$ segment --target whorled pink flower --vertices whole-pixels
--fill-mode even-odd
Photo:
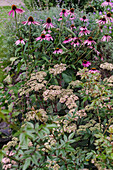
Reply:
[[[62,42],[65,44],[70,42],[72,40],[67,37],[64,38],[66,39]]]
[[[107,22],[106,18],[104,17],[100,18],[100,19],[95,22],[101,24],[106,24]]]
[[[108,42],[111,38],[112,37],[106,34],[101,38],[101,41],[107,41]]]
[[[15,11],[17,13],[23,14],[21,13],[26,12],[24,10],[16,7],[17,6],[13,4],[12,6],[12,10],[8,13],[10,17],[11,13],[12,13],[12,17],[14,18]]]
[[[112,1],[111,3],[110,0],[108,0],[104,1],[101,5],[101,6],[105,6],[104,7],[109,5],[110,6],[112,7],[113,5]]]
[[[25,43],[22,37],[20,37],[20,39],[15,42],[16,45],[21,44],[25,45]]]
[[[45,34],[49,33],[50,35],[51,31],[51,30],[45,28],[42,32],[44,34]]]
[[[87,17],[86,16],[82,16],[84,17],[80,18],[81,21],[86,22],[89,20],[85,18]]]
[[[57,20],[60,21],[62,20],[62,16],[59,16],[61,17]]]
[[[55,54],[59,54],[63,52],[63,50],[58,48],[56,48],[56,50],[52,53]]]
[[[33,24],[40,25],[40,23],[36,21],[33,20],[35,19],[31,16],[30,16],[27,21],[23,21],[22,24],[26,25],[28,22],[28,26],[29,25]]]
[[[40,41],[44,40],[48,40],[47,41],[53,40],[53,39],[50,34],[41,34],[41,36],[36,38],[36,41],[42,40]]]
[[[90,31],[88,30],[87,29],[84,25],[83,27],[80,27],[81,32],[80,30],[79,35],[83,36],[84,35],[90,34]]]
[[[83,60],[82,65],[85,67],[87,67],[91,65],[91,63],[89,61],[85,60]]]
[[[108,23],[113,22],[112,14],[109,12],[105,15],[103,16],[106,18],[107,22],[105,23]]]
[[[75,47],[80,45],[80,39],[75,37],[74,36],[73,42],[70,44],[73,45]]]
[[[97,68],[92,68],[92,69],[88,71],[91,73],[100,73],[100,71],[98,70],[95,69]]]
[[[59,15],[62,16],[64,15],[66,18],[68,15],[68,11],[66,9],[62,9],[62,10]]]
[[[90,45],[95,44],[97,43],[92,39],[94,38],[90,37],[88,39],[84,41],[84,44]]]
[[[75,25],[73,23],[71,26],[71,30],[76,29]]]
[[[44,27],[46,27],[46,29],[50,29],[51,28],[49,27],[54,28],[53,24],[51,22],[51,18],[49,16],[46,20],[46,23],[43,24]]]

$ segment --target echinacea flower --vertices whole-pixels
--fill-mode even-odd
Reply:
[[[58,53],[57,54],[64,52],[63,51],[62,49],[56,48],[56,50],[52,53],[54,54]]]
[[[22,37],[20,37],[20,39],[15,42],[16,45],[21,44],[25,45],[25,43]]]
[[[72,15],[74,15],[74,10],[76,9],[72,8],[69,10],[69,14]]]
[[[43,24],[45,28],[46,27],[48,29],[49,29],[51,28],[49,27],[54,28],[53,24],[51,22],[51,18],[49,16],[46,20],[46,22],[47,23]]]
[[[81,21],[86,22],[89,20],[85,18],[87,17],[86,16],[82,16],[84,17],[80,18]]]
[[[78,37],[74,37],[73,40],[74,41],[70,44],[73,45],[74,47],[79,46],[79,45],[81,41]]]
[[[66,39],[62,42],[65,44],[70,42],[72,40],[67,37],[64,38]]]
[[[100,73],[100,71],[98,70],[95,69],[97,68],[92,68],[92,69],[88,71],[91,73]]]
[[[96,44],[96,42],[92,39],[94,38],[90,37],[88,39],[84,41],[84,44],[91,45],[92,44]]]
[[[27,21],[23,21],[22,24],[26,25],[28,22],[28,26],[29,25],[33,24],[40,25],[40,23],[33,20],[35,19],[31,16],[30,16]]]
[[[48,33],[46,32],[50,33],[52,32],[48,29],[46,28],[41,32],[44,34]]]
[[[98,19],[96,23],[102,24],[106,24],[107,22],[106,18],[104,17],[100,18],[99,21]]]
[[[112,37],[106,34],[101,38],[101,41],[107,41],[108,42],[111,38]]]
[[[59,16],[61,17],[57,20],[60,21],[62,20],[62,16]]]
[[[71,26],[71,30],[76,29],[75,25],[73,23]]]
[[[107,0],[101,4],[101,6],[105,6],[104,7],[109,5],[110,6],[112,7],[112,2],[111,4],[110,0]]]
[[[15,11],[17,13],[23,14],[21,13],[26,12],[22,9],[20,9],[15,6],[17,5],[12,5],[12,10],[8,13],[10,17],[11,13],[12,13],[12,17],[14,18]]]
[[[68,13],[66,9],[62,9],[62,10],[59,15],[62,16],[63,14],[66,18],[68,15]]]
[[[36,41],[41,40],[42,41],[43,40],[47,40],[48,41],[53,40],[53,39],[50,34],[46,34],[45,36],[45,34],[41,34],[41,36],[36,38]]]
[[[90,31],[88,30],[87,29],[84,25],[83,27],[80,27],[80,31],[81,30],[79,33],[81,36],[84,35],[90,34]]]
[[[85,67],[87,67],[92,64],[88,61],[87,60],[83,60],[82,65]]]
[[[110,22],[112,22],[113,20],[112,16],[111,18],[112,15],[109,11],[105,16],[106,20],[107,18],[107,23]]]

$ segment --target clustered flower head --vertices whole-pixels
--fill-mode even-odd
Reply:
[[[14,18],[14,14],[17,13],[18,13],[22,14],[24,11],[25,13],[25,11],[19,8],[17,8],[17,6],[13,4],[12,6],[12,10],[8,13],[10,17],[11,13],[12,13],[12,17]]]
[[[46,26],[46,29],[50,29],[51,28],[49,27],[54,28],[53,24],[51,22],[51,18],[49,16],[46,20],[46,23],[42,25],[44,25],[45,28]]]
[[[108,42],[111,38],[112,37],[107,34],[105,34],[101,39],[101,41],[107,41]]]
[[[27,21],[23,21],[22,24],[26,25],[28,22],[28,25],[35,24],[36,25],[40,25],[40,23],[36,21],[33,20],[35,19],[31,16],[30,16]]]
[[[59,54],[63,52],[63,50],[58,48],[57,47],[53,53],[54,54]]]
[[[46,40],[48,41],[53,40],[52,36],[49,34],[43,34],[42,32],[41,36],[36,38],[36,42],[37,41],[41,40],[39,41]]]
[[[32,109],[32,111],[29,111],[26,115],[26,120],[28,121],[37,119],[35,120],[39,121],[40,119],[41,122],[45,122],[49,119],[48,118],[46,111],[43,109],[36,110]]]
[[[25,45],[25,43],[22,37],[20,37],[19,40],[18,39],[15,43],[16,45],[21,44]]]
[[[66,70],[66,64],[61,64],[63,63],[54,65],[54,68],[50,68],[49,71],[49,73],[54,75],[55,76],[62,73],[62,72]]]
[[[91,63],[89,61],[85,60],[84,59],[82,65],[85,67],[87,67],[91,65]]]
[[[100,68],[112,71],[113,69],[113,64],[111,63],[106,62],[102,64],[101,63]]]

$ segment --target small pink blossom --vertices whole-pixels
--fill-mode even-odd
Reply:
[[[62,10],[59,15],[62,16],[63,14],[66,18],[68,15],[68,11],[66,9],[62,9]]]
[[[112,7],[113,5],[110,1],[111,0],[107,0],[101,4],[101,6],[105,6],[104,7],[109,5],[110,6]]]
[[[82,35],[80,36],[90,34],[90,31],[88,30],[87,29],[85,26],[81,27],[80,28],[81,32],[80,30],[79,35]]]
[[[41,36],[36,38],[36,41],[41,40],[42,41],[43,40],[47,40],[48,41],[53,40],[53,39],[50,34],[41,34]]]
[[[70,44],[73,45],[75,47],[80,45],[80,40],[79,39],[75,37],[72,43]],[[76,39],[75,40],[75,38],[76,38]]]
[[[108,23],[113,22],[113,18],[111,16],[113,15],[109,12],[105,15],[103,16],[106,18],[107,22],[105,23]]]
[[[49,33],[50,35],[51,31],[50,30],[45,28],[42,32],[44,34]]]
[[[100,18],[99,21],[98,19],[96,23],[102,24],[106,24],[107,22],[106,18],[104,17]]]
[[[64,38],[66,39],[62,42],[65,44],[70,42],[72,40],[67,37]]]
[[[25,43],[22,37],[20,37],[20,39],[15,42],[16,45],[20,44],[20,43],[24,45],[25,45]]]
[[[30,16],[27,21],[23,21],[22,24],[26,25],[28,22],[28,26],[29,25],[33,24],[40,25],[40,23],[33,20],[35,19],[31,16]]]
[[[73,23],[71,26],[71,30],[76,29],[75,25]]]
[[[63,52],[63,50],[58,48],[56,48],[56,50],[52,53],[54,54],[58,54]]]
[[[61,17],[57,20],[60,21],[62,20],[62,16],[59,16]]]
[[[12,13],[12,17],[14,18],[15,11],[17,13],[23,14],[21,13],[26,12],[22,9],[20,9],[15,6],[17,5],[12,5],[12,10],[8,13],[10,17],[11,13]]]
[[[89,45],[93,44],[97,44],[96,43],[91,36],[90,38],[89,36],[88,40],[85,40],[84,43],[85,44]]]
[[[53,24],[51,22],[51,18],[49,16],[46,20],[46,23],[42,25],[44,25],[45,28],[46,26],[46,29],[50,29],[51,28],[49,27],[54,28]]]
[[[107,41],[108,42],[111,38],[111,36],[110,36],[106,34],[107,35],[104,35],[101,39],[101,41]]]
[[[86,16],[82,16],[84,17],[80,18],[81,21],[86,22],[89,20],[85,18],[87,17]]]
[[[91,63],[89,61],[85,60],[84,59],[82,65],[85,67],[87,67],[91,65]]]
[[[98,70],[95,69],[97,68],[92,68],[92,69],[88,71],[91,73],[100,73],[100,71]]]
[[[68,11],[69,14],[75,16],[74,11],[76,9],[72,8]]]

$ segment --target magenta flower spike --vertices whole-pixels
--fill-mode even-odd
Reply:
[[[100,5],[104,7],[109,5],[109,6],[113,7],[113,3],[111,2],[109,1],[111,0],[107,0],[105,1]]]
[[[58,48],[56,48],[56,50],[52,53],[55,54],[59,54],[63,52],[63,50]]]
[[[83,60],[82,65],[85,67],[87,67],[91,65],[91,63],[89,61],[85,60]]]
[[[15,42],[16,45],[21,44],[25,45],[25,43],[22,37],[20,37],[20,39]]]
[[[45,28],[46,26],[46,29],[50,29],[51,28],[49,27],[54,28],[53,24],[51,22],[51,18],[49,16],[46,20],[46,23],[42,25],[44,25]]]
[[[12,13],[12,17],[14,18],[15,12],[18,13],[23,14],[21,13],[26,12],[24,10],[16,7],[16,5],[12,5],[12,10],[8,13],[10,17],[11,13]]]
[[[28,22],[28,26],[29,25],[33,24],[40,25],[40,23],[33,20],[35,19],[31,16],[30,16],[27,21],[23,21],[22,24],[26,25]]]
[[[91,45],[92,44],[96,44],[96,42],[92,39],[94,38],[90,37],[88,39],[84,41],[84,44]]]
[[[47,41],[53,40],[53,39],[50,34],[46,34],[45,36],[45,34],[41,34],[41,36],[36,38],[36,41],[42,40],[40,41],[44,40],[48,40]]]

